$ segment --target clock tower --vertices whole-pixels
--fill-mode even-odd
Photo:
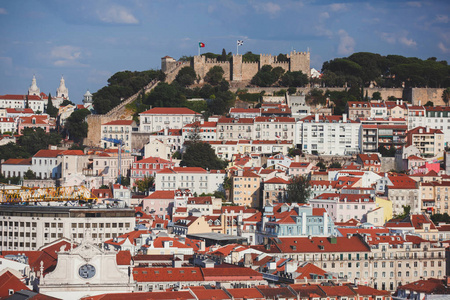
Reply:
[[[78,299],[88,296],[93,296],[106,293],[132,292],[134,285],[129,274],[132,268],[127,272],[120,269],[117,264],[117,252],[104,250],[94,245],[87,234],[85,239],[77,248],[72,248],[68,251],[62,251],[58,252],[58,258],[55,270],[44,277],[40,279],[39,291],[47,295],[63,299]]]

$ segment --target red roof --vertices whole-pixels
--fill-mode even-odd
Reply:
[[[80,299],[87,300],[121,300],[125,299],[130,300],[140,300],[144,299],[159,300],[171,300],[175,299],[180,300],[195,300],[196,298],[188,291],[169,291],[157,292],[143,292],[121,293],[111,293],[93,296],[88,296]]]
[[[132,259],[131,254],[129,250],[125,250],[127,251],[119,251],[116,256],[116,260],[118,265],[127,265],[129,266]]]
[[[81,150],[66,150],[61,153],[63,155],[73,155],[77,156],[81,155],[85,155],[83,151]]]
[[[208,290],[203,287],[202,289],[192,287],[191,289],[193,294],[197,297],[198,300],[208,300],[215,299],[213,300],[229,299],[233,299],[228,296],[224,290],[218,289],[208,289]]]
[[[3,299],[10,296],[9,291],[9,290],[13,290],[15,292],[22,290],[29,290],[29,289],[20,279],[13,275],[10,271],[6,271],[5,273],[0,276],[0,299]]]
[[[134,121],[132,120],[113,120],[115,121],[111,121],[107,123],[102,124],[102,126],[105,125],[119,125],[130,126],[132,125]]]
[[[228,292],[232,295],[235,300],[252,299],[264,299],[264,296],[255,288],[236,288],[234,289],[227,289]]]
[[[284,179],[279,177],[274,177],[268,180],[264,181],[265,184],[290,184],[290,181]]]
[[[11,158],[11,159],[6,160],[2,165],[10,164],[11,165],[31,165],[31,158],[23,159],[15,159]]]
[[[325,237],[313,237],[310,239],[306,237],[292,238],[278,238],[282,242],[271,246],[270,250],[266,250],[263,245],[252,246],[252,248],[268,253],[312,253],[345,252],[370,252],[370,248],[356,236],[350,237],[336,237],[336,243],[331,243],[332,239]]]
[[[5,95],[0,95],[0,99],[13,100],[26,100],[27,95],[17,95],[7,94]],[[28,95],[28,100],[42,100],[39,96],[35,95]]]
[[[133,278],[138,282],[157,282],[166,281],[175,282],[198,281],[204,281],[203,274],[202,276],[201,268],[197,267],[168,268],[150,267],[152,268],[133,268]]]
[[[141,115],[144,114],[164,114],[171,115],[175,114],[192,115],[197,115],[199,114],[189,108],[183,107],[156,107],[141,113]]]
[[[40,150],[32,157],[36,157],[55,158],[65,150]]]
[[[173,191],[156,191],[151,194],[148,196],[143,199],[169,199],[173,200],[175,197],[175,191],[171,190]]]

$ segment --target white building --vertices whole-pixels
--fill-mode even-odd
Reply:
[[[446,106],[437,106],[435,107],[426,107],[426,116],[424,117],[426,125],[429,128],[435,129],[439,129],[443,132],[444,136],[445,146],[450,146],[450,107]]]
[[[4,177],[8,178],[9,177],[19,177],[23,178],[25,173],[29,170],[31,169],[31,159],[11,159],[13,158],[6,160],[1,166],[1,170]]]
[[[201,115],[187,108],[181,107],[157,107],[146,111],[139,114],[140,118],[140,123],[139,132],[146,132],[150,133],[162,130],[165,128],[176,129],[181,129],[184,125],[190,124],[199,119],[200,121]]]
[[[297,123],[297,130],[296,143],[301,146],[302,151],[311,154],[315,153],[319,154],[336,155],[349,155],[360,152],[359,141],[360,132],[361,128],[361,124],[351,120],[348,120],[346,113],[341,116],[320,116],[317,114],[314,116],[309,116],[302,119]]]
[[[222,186],[224,179],[226,176],[225,171],[221,170],[212,170],[208,171],[202,168],[196,167],[175,167],[162,170],[156,173],[155,180],[155,190],[166,190],[189,189],[192,193],[196,193],[199,195],[203,193],[207,194],[212,193],[223,188]]]
[[[122,149],[126,150],[131,151],[131,135],[134,127],[136,127],[136,123],[132,120],[115,120],[101,125],[101,135],[102,143],[104,148],[118,148],[118,144],[113,143],[108,141],[105,141],[104,138],[122,140],[123,144]]]
[[[55,179],[60,178],[61,174],[61,166],[58,160],[58,155],[64,151],[62,150],[39,150],[32,158],[31,170],[35,173],[38,178],[45,179]]]
[[[4,134],[2,133],[8,132],[12,133],[16,132],[17,128],[17,125],[14,119],[13,118],[1,117],[0,118],[0,133]]]
[[[22,206],[11,205],[7,206],[0,206],[0,210],[3,222],[0,222],[0,231],[9,233],[0,237],[0,248],[2,251],[11,250],[27,251],[36,250],[44,245],[64,237],[72,240],[76,243],[80,243],[83,240],[88,228],[94,243],[100,243],[107,239],[117,236],[132,230],[135,226],[135,222],[134,209],[104,209],[81,207],[59,206]]]
[[[35,75],[33,75],[32,83],[29,89],[28,90],[28,95],[31,95],[40,96],[40,90],[37,85]]]
[[[214,141],[217,139],[216,132],[217,123],[215,122],[207,122],[201,121],[192,124],[188,124],[183,127],[182,132],[182,140],[190,140],[196,131],[199,137],[202,141]]]
[[[216,155],[220,158],[229,160],[236,154],[255,154],[264,155],[268,156],[274,153],[281,153],[287,155],[290,147],[291,149],[293,145],[292,140],[242,140],[238,141],[212,141],[208,142],[215,151]]]
[[[347,194],[325,193],[308,200],[312,207],[317,208],[325,208],[334,222],[344,222],[353,218],[359,220],[367,219],[367,213],[376,208],[376,204],[369,194]]]
[[[295,133],[296,123],[295,118],[287,117],[256,117],[254,120],[254,129],[253,140],[288,140],[293,141],[295,138]]]

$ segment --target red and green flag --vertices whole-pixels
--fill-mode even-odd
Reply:
[[[205,44],[203,42],[199,42],[199,48],[201,48],[205,47]]]

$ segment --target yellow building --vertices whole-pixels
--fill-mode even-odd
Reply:
[[[384,216],[384,222],[385,222],[393,218],[393,206],[391,201],[387,199],[379,197],[375,197],[375,201],[378,207],[382,207],[383,208]]]
[[[231,199],[233,203],[237,205],[249,207],[256,208],[260,207],[260,190],[261,180],[260,176],[248,170],[244,170],[240,169],[242,170],[237,170],[235,174],[232,178],[233,183],[232,188]]]

